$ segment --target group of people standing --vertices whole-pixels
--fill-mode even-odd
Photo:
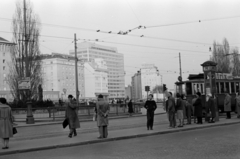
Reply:
[[[202,124],[202,112],[203,106],[201,94],[200,92],[197,92],[192,101],[188,101],[185,95],[180,95],[178,92],[176,95],[176,99],[173,97],[171,92],[167,92],[169,93],[166,93],[167,98],[165,106],[165,109],[167,113],[169,121],[169,128],[182,127],[186,124],[191,124],[191,119],[193,114],[194,120],[194,122],[198,124]],[[207,94],[207,103],[208,107],[206,108],[206,112],[209,116],[210,120],[209,119],[209,123],[214,123],[216,115],[215,104],[214,100],[211,94],[209,94],[211,93]],[[177,125],[177,120],[179,121],[179,125]],[[185,124],[185,119],[187,119],[187,121]]]

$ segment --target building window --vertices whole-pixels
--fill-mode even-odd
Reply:
[[[3,63],[5,63],[5,59],[3,59]]]
[[[5,53],[3,53],[3,56],[5,56]]]
[[[5,70],[5,66],[3,66],[3,70]]]

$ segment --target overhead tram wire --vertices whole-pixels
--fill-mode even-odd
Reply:
[[[133,36],[131,37],[145,38],[159,40],[173,41],[178,42],[194,44],[209,45],[213,45],[209,43],[205,43],[199,42],[189,41],[174,39],[165,38],[155,37],[148,36],[144,35],[141,35],[127,34],[134,30],[143,28],[145,29],[148,27],[144,26],[139,26],[129,30],[125,32],[119,31],[120,32],[107,31],[103,31],[99,29],[98,30],[92,29],[83,28],[68,26],[58,25],[54,24],[40,23],[40,24],[52,27],[64,28],[69,29],[73,29],[87,31],[95,32],[100,33],[109,34],[122,35]],[[223,19],[236,18],[240,17],[240,16],[234,16],[230,17],[219,18],[211,19],[206,19],[201,21],[208,21],[219,20]],[[0,17],[0,19],[7,21],[12,21],[12,19],[6,18],[4,18]],[[174,24],[180,24],[187,23],[185,24],[194,22],[192,20],[191,22],[187,22],[173,23]],[[167,27],[170,24],[166,24]],[[150,27],[154,27],[152,26],[147,26]],[[195,23],[197,22],[195,21],[194,21]],[[158,26],[160,26],[159,24]]]

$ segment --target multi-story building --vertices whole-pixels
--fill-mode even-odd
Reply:
[[[108,86],[109,98],[112,99],[117,98],[121,98],[121,99],[125,98],[125,80],[124,75],[125,77],[124,66],[124,59],[123,54],[119,53],[118,52],[116,47],[110,47],[106,46],[98,45],[94,43],[86,42],[82,42],[84,43],[79,43],[77,46],[77,55],[79,59],[86,59],[89,61],[96,58],[101,58],[105,60],[107,65],[108,71]],[[74,51],[72,50],[71,49],[70,54],[70,55],[74,55]]]
[[[50,55],[42,55],[42,63],[43,79],[43,83],[42,88],[43,86],[43,91],[59,91],[59,96],[62,98],[66,99],[68,94],[73,94],[71,95],[76,96],[75,75],[75,58],[72,56],[63,54],[53,53]],[[83,98],[85,97],[84,78],[84,73],[83,66],[79,61],[78,66],[78,80],[79,98]]]
[[[108,71],[106,63],[103,59],[94,59],[94,61],[84,63],[84,72],[85,90],[85,98],[95,99],[97,95],[101,94],[107,98],[108,98]]]
[[[127,85],[129,86],[125,87],[125,98],[132,99],[132,86],[131,85]]]
[[[145,90],[145,86],[150,86],[150,93],[153,93],[153,89],[157,86],[160,86],[161,84],[161,78],[159,74],[158,68],[153,64],[143,64],[141,68],[141,77],[142,93],[142,99],[146,99],[147,98],[147,94]]]
[[[13,98],[10,92],[10,90],[9,85],[7,81],[7,77],[9,72],[9,62],[11,62],[11,58],[10,49],[14,44],[1,37],[0,38],[0,97],[4,97],[5,98],[9,101],[9,100],[13,100]]]
[[[131,84],[132,86],[132,91],[131,95],[133,100],[136,101],[140,100],[141,98],[142,100],[142,90],[141,77],[141,73],[139,70],[132,78]]]

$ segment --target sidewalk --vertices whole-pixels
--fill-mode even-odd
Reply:
[[[49,149],[60,148],[72,146],[89,144],[119,140],[146,136],[162,134],[178,132],[198,129],[209,128],[213,127],[220,126],[235,124],[240,124],[240,119],[237,119],[236,116],[233,116],[232,119],[225,119],[221,118],[219,122],[213,123],[205,123],[201,125],[196,124],[186,125],[182,128],[168,129],[168,123],[166,119],[162,122],[155,122],[154,130],[148,131],[146,128],[145,123],[142,123],[142,126],[132,126],[124,128],[121,128],[120,122],[114,121],[118,125],[114,125],[118,129],[113,129],[109,125],[109,135],[107,139],[97,139],[98,135],[99,135],[96,126],[95,127],[94,132],[93,130],[86,133],[82,133],[86,127],[81,127],[82,131],[78,130],[78,137],[68,138],[67,135],[69,130],[65,129],[64,135],[60,136],[54,136],[43,138],[34,138],[26,140],[14,140],[14,138],[10,140],[10,148],[6,150],[0,150],[0,155],[4,155],[16,153],[21,153],[25,152],[42,150]],[[132,122],[146,121],[146,117],[140,117],[135,119],[130,118],[126,119],[120,119],[125,121],[121,124],[123,125],[129,124],[127,122],[134,121]],[[166,118],[166,115],[158,115],[157,119],[161,118],[162,119]],[[113,124],[113,121],[110,122]]]

